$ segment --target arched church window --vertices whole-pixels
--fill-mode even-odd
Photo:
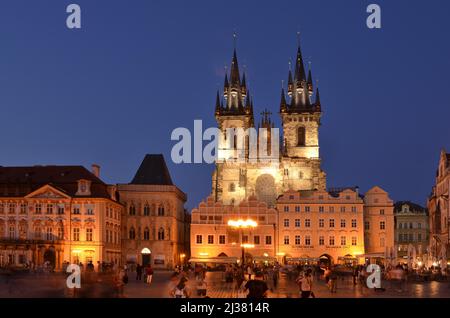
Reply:
[[[132,227],[129,232],[129,239],[134,240],[135,238],[135,233],[136,235],[135,230],[133,227]]]
[[[145,205],[144,208],[144,216],[149,216],[150,214],[150,207],[147,205]]]
[[[298,127],[297,132],[297,146],[305,146],[305,136],[306,132],[305,131],[305,127],[301,126],[302,127]]]
[[[150,238],[150,232],[148,227],[146,227],[144,231],[144,235],[142,236],[144,236],[144,240],[149,240]]]
[[[129,208],[129,214],[130,216],[134,216],[136,214],[136,210],[134,205],[131,205]]]
[[[165,239],[165,235],[163,227],[162,229],[161,227],[158,231],[158,240],[163,240]]]
[[[161,207],[158,207],[158,216],[163,216],[165,215],[165,211],[163,206],[159,206]]]

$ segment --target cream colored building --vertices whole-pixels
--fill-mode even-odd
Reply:
[[[220,262],[239,263],[242,258],[242,244],[246,244],[244,248],[245,258],[246,263],[253,261],[275,261],[278,243],[276,233],[277,214],[276,210],[272,208],[268,208],[266,203],[258,201],[255,196],[249,196],[248,200],[243,200],[237,206],[225,205],[221,202],[216,202],[211,195],[206,200],[201,202],[198,207],[192,210],[191,231],[191,262],[213,263]],[[252,220],[258,224],[255,228],[248,228],[238,229],[227,224],[230,220],[234,221],[241,220],[245,221]]]
[[[429,251],[431,255],[432,261],[441,262],[446,263],[450,258],[450,230],[450,210],[449,206],[450,184],[450,153],[446,153],[446,151],[442,150],[440,156],[438,167],[436,172],[435,183],[427,203],[429,212],[430,238]]]
[[[364,242],[363,211],[364,202],[356,189],[346,189],[336,189],[329,192],[323,191],[289,191],[285,193],[277,200],[278,220],[278,229],[279,255],[284,255],[285,261],[298,262],[317,261],[318,259],[327,260],[331,263],[357,262],[359,257],[365,253]]]
[[[43,166],[21,167],[0,167],[0,265],[24,266],[32,262],[38,266],[47,261],[59,271],[64,261],[75,263],[119,262],[121,257],[120,232],[120,222],[122,207],[111,194],[107,185],[99,179],[99,167],[93,164],[93,173],[80,166]]]
[[[187,261],[189,248],[187,228],[188,217],[185,211],[184,205],[186,201],[186,195],[173,183],[162,155],[146,155],[143,161],[131,183],[116,185],[120,200],[124,207],[122,230],[122,243],[123,261],[129,264],[149,264],[157,268],[171,268]]]
[[[408,201],[400,201],[395,203],[394,211],[395,221],[395,244],[397,247],[399,260],[403,259],[406,263],[408,260],[403,258],[408,256],[408,249],[412,254],[412,246],[416,252],[416,256],[422,259],[427,250],[429,243],[429,236],[428,213],[426,209],[419,205]]]
[[[388,193],[379,187],[376,186],[367,191],[364,197],[364,222],[365,248],[368,259],[369,258],[381,259],[394,253],[391,251],[395,248],[394,237],[395,233],[394,232],[394,203],[389,197]]]

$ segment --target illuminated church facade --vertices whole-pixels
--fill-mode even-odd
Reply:
[[[219,142],[218,153],[215,170],[212,179],[212,194],[215,200],[227,205],[234,205],[251,196],[255,196],[258,200],[266,203],[271,207],[275,206],[277,197],[288,190],[326,190],[326,174],[321,168],[321,161],[319,153],[319,129],[322,111],[318,87],[314,88],[310,68],[306,76],[302,54],[299,46],[294,71],[289,70],[287,92],[282,87],[279,111],[282,123],[282,128],[278,135],[272,134],[274,126],[269,112],[264,111],[260,122],[255,126],[253,102],[247,86],[245,73],[241,78],[235,49],[233,56],[229,74],[225,74],[223,97],[217,92],[215,111],[215,115],[218,126],[225,136],[228,129],[242,129],[246,131],[255,128],[261,134],[260,128],[267,128],[267,138],[263,141],[267,154],[274,160],[261,160],[260,152],[256,152],[258,156],[251,158],[252,141],[247,134],[245,141],[240,143],[230,138],[221,138]],[[236,160],[241,153],[245,154],[243,160]],[[256,146],[258,150],[263,148],[259,140]]]

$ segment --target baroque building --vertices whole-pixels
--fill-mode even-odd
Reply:
[[[188,243],[189,238],[188,229],[189,219],[184,207],[186,200],[186,195],[173,183],[164,159],[163,155],[146,155],[130,184],[117,184],[117,190],[120,201],[124,206],[122,218],[122,250],[123,262],[130,264],[152,265],[157,268],[171,268],[184,262],[187,257],[189,248]]]
[[[412,255],[412,248],[415,249],[417,257],[422,257],[422,255],[426,253],[428,247],[429,241],[428,211],[420,205],[407,201],[400,201],[395,203],[394,209],[395,223],[395,241],[398,251],[398,257],[403,258],[408,257],[408,253]]]
[[[255,195],[258,200],[267,203],[269,207],[273,207],[278,196],[289,189],[302,190],[326,190],[326,175],[321,169],[321,160],[319,154],[319,128],[322,111],[318,87],[313,101],[313,86],[311,70],[306,74],[300,46],[297,52],[294,74],[290,69],[288,76],[287,98],[283,87],[281,93],[280,112],[282,123],[282,134],[276,131],[269,112],[265,111],[259,124],[255,127],[254,109],[253,100],[247,87],[245,73],[241,79],[236,50],[234,50],[229,76],[225,75],[223,99],[217,91],[215,114],[218,126],[224,137],[219,140],[216,168],[212,178],[212,191],[214,199],[225,204],[237,204],[251,195]],[[245,139],[226,134],[229,129],[237,130],[241,129],[246,132]],[[250,131],[257,128],[258,141],[251,139]],[[261,128],[268,129],[266,134],[259,130]]]
[[[64,261],[75,263],[102,262],[110,262],[119,263],[121,256],[120,227],[122,207],[117,201],[107,185],[99,179],[100,166],[94,165],[92,173],[81,166],[42,166],[20,167],[0,167],[0,265],[22,266],[33,263],[38,266],[48,261],[57,270],[61,269]]]
[[[427,205],[429,212],[430,238],[429,249],[433,261],[442,261],[444,264],[450,258],[450,250],[449,246],[450,240],[450,230],[449,232],[450,220],[449,197],[450,191],[450,154],[443,150],[441,150],[439,162],[435,177],[435,184],[428,199]]]

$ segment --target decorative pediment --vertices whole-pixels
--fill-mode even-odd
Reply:
[[[25,196],[26,198],[37,199],[68,199],[71,197],[70,196],[50,185],[46,185],[42,187]]]

